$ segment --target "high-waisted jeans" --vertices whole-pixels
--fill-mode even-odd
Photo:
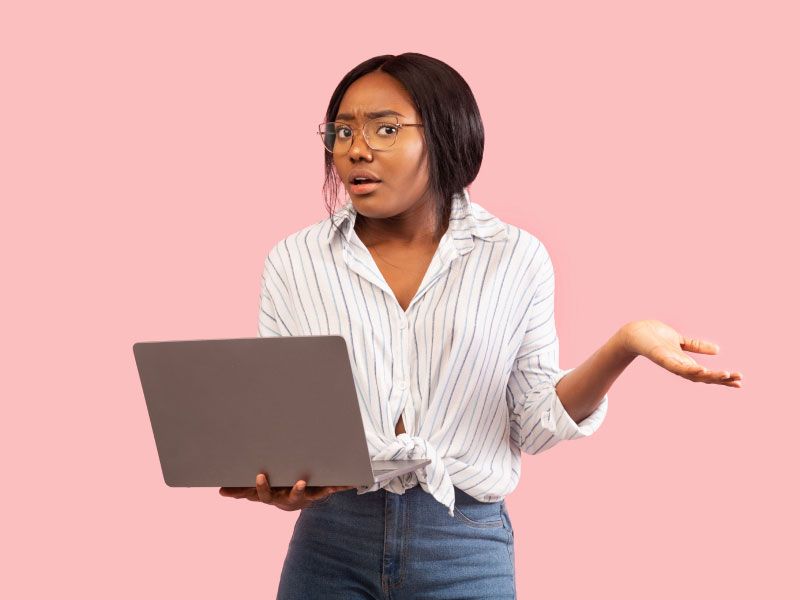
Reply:
[[[398,495],[383,489],[359,495],[355,489],[336,492],[314,505],[301,511],[297,519],[280,578],[277,600],[307,600],[330,599],[342,600],[371,599],[380,600],[515,599],[514,538],[513,529],[504,501],[483,504],[456,487],[454,517],[450,517],[446,507],[417,485]]]

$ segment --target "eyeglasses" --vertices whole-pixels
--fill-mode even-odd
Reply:
[[[378,118],[365,122],[361,129],[363,137],[370,148],[378,151],[387,150],[394,145],[401,129],[407,126],[423,127],[423,124],[407,123],[400,123],[397,117],[389,116]],[[350,150],[354,136],[353,128],[342,122],[334,121],[319,124],[317,133],[320,137],[326,150],[334,154],[344,154]]]

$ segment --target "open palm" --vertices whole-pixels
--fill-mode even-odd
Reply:
[[[663,322],[656,320],[642,320],[629,323],[623,328],[624,334],[625,348],[634,353],[646,357],[656,364],[676,374],[695,382],[713,383],[737,387],[742,387],[742,376],[741,372],[715,371],[698,364],[687,352],[707,354],[718,354],[719,346],[713,342],[685,337]]]

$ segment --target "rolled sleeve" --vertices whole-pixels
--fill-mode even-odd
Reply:
[[[551,259],[543,245],[537,252],[540,258],[537,264],[534,280],[534,292],[525,314],[525,332],[509,378],[506,394],[509,411],[511,440],[525,453],[536,454],[555,446],[561,440],[591,436],[600,427],[606,416],[609,396],[605,395],[596,410],[578,423],[572,419],[556,393],[556,384],[575,368],[559,369],[559,345],[554,316],[555,275]]]
[[[573,420],[563,405],[555,390],[557,383],[568,373],[575,369],[569,368],[560,372],[553,382],[553,400],[550,407],[544,411],[541,417],[542,426],[560,439],[573,439],[581,437],[586,437],[594,433],[600,426],[604,420],[608,409],[608,396],[605,395],[598,406],[593,412],[578,423]]]

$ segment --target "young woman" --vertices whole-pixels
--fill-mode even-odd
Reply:
[[[518,485],[522,452],[537,454],[564,440],[592,435],[606,416],[609,387],[638,354],[687,380],[741,387],[741,373],[711,371],[698,365],[686,352],[714,354],[715,344],[687,338],[656,320],[628,322],[578,368],[561,370],[554,316],[554,270],[548,251],[534,235],[504,222],[470,200],[467,188],[478,174],[483,155],[484,133],[479,110],[469,86],[455,70],[439,60],[417,53],[373,57],[351,70],[336,87],[319,134],[325,147],[326,189],[330,216],[278,242],[264,261],[258,334],[268,336],[340,334],[346,339],[372,459],[430,458],[428,466],[367,489],[306,486],[302,479],[291,488],[270,488],[267,473],[258,474],[253,488],[220,488],[221,495],[273,504],[284,511],[301,509],[284,563],[278,593],[279,599],[354,598],[515,598],[513,528],[503,499]],[[334,213],[337,192],[342,183],[350,198]]]

